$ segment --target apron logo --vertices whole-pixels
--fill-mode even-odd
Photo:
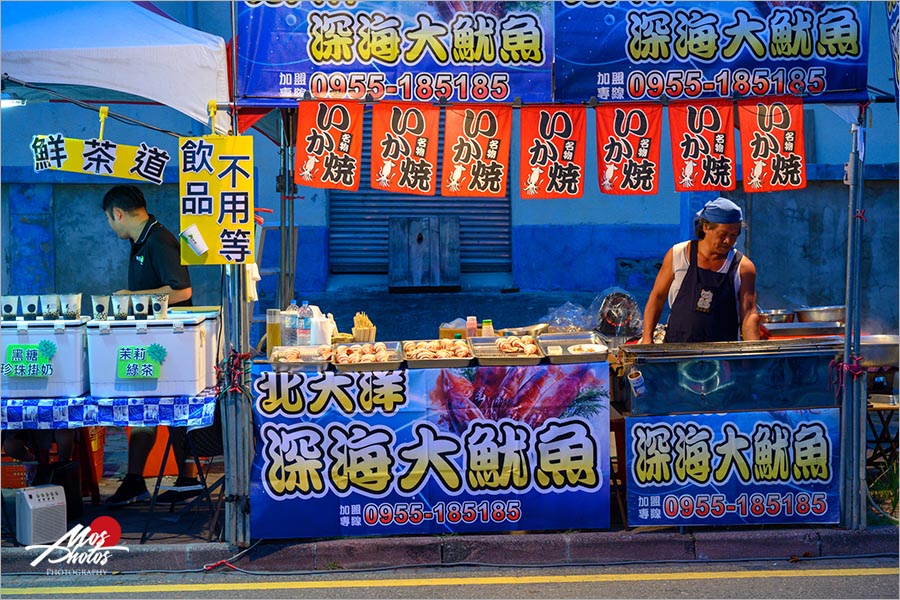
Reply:
[[[144,257],[143,255],[139,255],[135,257],[135,261],[136,259],[143,267],[144,261]]]
[[[710,312],[710,309],[713,298],[713,292],[709,290],[702,289],[698,300],[696,306],[697,311],[706,313]]]

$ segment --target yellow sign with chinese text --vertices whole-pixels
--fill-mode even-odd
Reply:
[[[170,154],[165,150],[142,143],[138,146],[130,146],[103,139],[94,139],[84,140],[65,137],[60,133],[45,135],[41,134],[33,136],[31,145],[35,172],[46,170],[59,170],[94,175],[114,177],[151,182],[158,185],[162,183],[164,171],[170,160]]]
[[[214,136],[179,138],[179,190],[181,263],[185,265],[224,264],[242,264],[254,261],[254,216],[253,139],[249,136]]]

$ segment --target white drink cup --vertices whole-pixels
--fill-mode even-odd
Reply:
[[[208,251],[208,246],[201,234],[199,229],[196,224],[192,224],[180,233],[181,236],[192,250],[200,257]]]
[[[2,316],[3,320],[15,320],[17,316],[18,311],[19,297],[16,295],[3,295],[0,301],[0,308],[2,308]]]
[[[92,315],[94,320],[103,321],[107,320],[110,310],[110,295],[91,295],[92,305]]]
[[[60,310],[61,316],[65,319],[78,319],[81,315],[81,302],[82,294],[80,293],[74,293],[60,294]]]
[[[36,319],[38,311],[39,301],[39,295],[21,295],[21,303],[23,316],[27,319],[30,320]]]
[[[150,299],[151,301],[151,305],[152,313],[155,319],[167,319],[167,315],[169,299],[169,293],[160,293],[158,294],[152,294]]]
[[[110,301],[110,311],[116,320],[126,320],[128,316],[131,299],[130,294],[112,294]]]
[[[60,299],[58,294],[40,294],[41,313],[44,319],[49,320],[54,320],[60,318]]]

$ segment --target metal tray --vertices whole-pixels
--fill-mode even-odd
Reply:
[[[561,333],[551,333],[539,335],[538,345],[542,353],[554,364],[566,364],[588,362],[603,362],[607,360],[608,352],[586,353],[573,353],[568,350],[572,347],[583,344],[595,344],[605,346],[595,332],[565,332]]]
[[[495,337],[474,337],[469,339],[469,343],[473,354],[480,365],[493,366],[505,366],[536,365],[540,363],[543,357],[539,344],[538,346],[538,354],[526,356],[522,354],[505,353],[500,351],[495,344]]]
[[[299,346],[295,347],[287,346],[277,346],[273,348],[273,356],[286,350],[295,348],[300,351],[300,356],[298,361],[270,361],[272,367],[275,372],[317,371],[322,371],[327,368],[330,362],[318,356],[318,346]]]
[[[829,322],[823,321],[819,322],[768,323],[761,323],[761,328],[765,330],[770,336],[799,336],[822,335],[839,335],[845,333],[845,328],[843,323],[837,321]]]
[[[471,346],[467,344],[470,356],[466,357],[423,359],[411,359],[406,353],[403,349],[403,356],[408,368],[453,368],[466,367],[470,365],[473,359]],[[423,341],[433,341],[431,340],[408,340],[401,343],[401,349],[409,342],[417,343]]]
[[[399,369],[402,362],[402,349],[399,342],[383,342],[387,349],[389,356],[389,360],[380,362],[350,363],[340,364],[335,361],[335,356],[341,347],[363,346],[367,344],[374,345],[375,342],[367,342],[361,343],[357,342],[336,344],[333,345],[333,353],[331,362],[339,372],[386,371]]]

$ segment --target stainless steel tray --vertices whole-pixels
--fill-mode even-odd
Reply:
[[[399,342],[396,341],[392,342],[383,342],[388,352],[388,360],[379,362],[337,363],[337,357],[342,347],[351,348],[355,346],[374,346],[377,342],[369,342],[361,343],[357,342],[336,344],[333,345],[333,352],[331,362],[338,371],[345,372],[376,371],[382,371],[395,370],[399,368],[402,362],[402,350]]]
[[[294,347],[288,346],[277,346],[273,348],[271,364],[274,371],[279,372],[313,371],[315,372],[325,370],[330,364],[328,360],[318,355],[318,346],[298,346]],[[295,360],[281,360],[277,357],[293,350],[299,352],[299,357]]]
[[[403,349],[403,356],[408,368],[456,368],[469,366],[473,359],[471,346],[467,343],[465,343],[469,353],[469,357],[440,358],[428,359],[412,359]],[[402,342],[401,348],[405,348],[408,342],[416,343],[432,341],[441,342],[438,340],[408,340]]]
[[[500,351],[495,342],[497,338],[493,337],[474,337],[468,339],[474,356],[480,365],[493,366],[506,366],[535,365],[540,363],[543,357],[539,344],[537,354],[533,355],[526,355],[519,353],[507,353]]]
[[[843,323],[837,321],[829,322],[821,321],[823,322],[803,322],[781,323],[762,323],[761,327],[772,336],[799,336],[822,335],[839,335],[845,333],[845,328]]]
[[[554,364],[566,364],[588,362],[603,362],[607,360],[609,350],[591,353],[585,353],[571,352],[571,348],[585,344],[605,346],[595,332],[569,332],[541,334],[538,339],[538,345],[542,353]]]

